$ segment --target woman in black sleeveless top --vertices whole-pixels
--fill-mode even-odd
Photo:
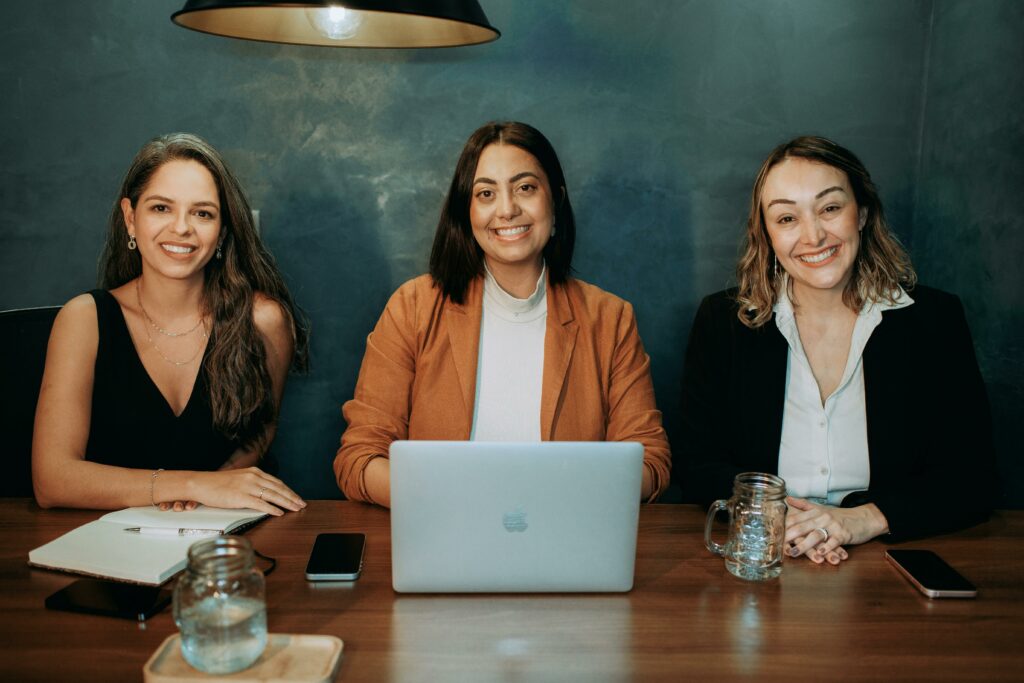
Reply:
[[[126,175],[113,210],[101,265],[101,288],[72,299],[58,315],[51,332],[33,439],[33,479],[37,501],[44,507],[59,506],[104,509],[153,504],[165,509],[189,509],[200,503],[219,507],[259,509],[275,515],[306,505],[285,483],[255,467],[271,442],[288,369],[305,369],[308,330],[268,252],[259,241],[243,191],[217,152],[199,137],[175,133],[150,141],[140,151]]]

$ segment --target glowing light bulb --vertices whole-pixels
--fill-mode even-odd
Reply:
[[[324,8],[315,8],[306,9],[307,18],[316,31],[329,39],[339,41],[349,39],[355,36],[363,21],[362,15],[358,12],[344,7],[332,5]]]

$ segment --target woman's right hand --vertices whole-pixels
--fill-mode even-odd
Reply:
[[[211,472],[196,472],[190,486],[189,500],[210,506],[235,509],[246,508],[262,511],[274,516],[281,516],[286,511],[298,511],[307,506],[305,502],[281,480],[254,466],[241,469],[234,469]],[[188,509],[188,502],[170,501],[173,510]]]
[[[157,506],[160,511],[172,511],[177,512],[194,510],[200,504],[196,501],[182,501],[174,501],[160,502]]]

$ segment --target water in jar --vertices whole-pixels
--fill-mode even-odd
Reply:
[[[262,600],[214,595],[205,598],[182,611],[180,621],[182,653],[187,662],[198,669],[213,674],[230,673],[249,667],[259,658],[265,648],[267,640],[266,607]]]
[[[782,573],[782,562],[780,542],[785,530],[773,528],[779,525],[756,510],[746,510],[734,516],[731,537],[732,547],[725,560],[726,567],[734,575],[742,579],[759,581],[777,577]]]

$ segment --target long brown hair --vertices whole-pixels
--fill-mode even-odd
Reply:
[[[254,295],[258,292],[278,303],[289,319],[294,343],[292,370],[305,371],[308,366],[308,321],[294,302],[272,257],[262,243],[256,231],[250,206],[238,181],[228,168],[219,153],[203,139],[188,133],[174,133],[155,138],[142,147],[125,175],[110,215],[107,239],[100,261],[100,286],[106,289],[116,288],[141,275],[142,263],[138,250],[128,250],[128,237],[120,200],[128,197],[133,209],[156,170],[171,160],[191,160],[200,163],[211,173],[218,189],[222,220],[221,258],[209,260],[204,273],[203,310],[213,319],[209,347],[202,367],[210,393],[210,401],[215,427],[231,439],[262,449],[265,427],[276,420],[277,412],[264,344],[253,320]]]
[[[763,190],[768,174],[776,165],[789,158],[799,158],[828,165],[844,172],[849,180],[859,209],[867,212],[852,275],[843,292],[843,304],[858,313],[866,301],[888,301],[893,303],[900,286],[910,290],[916,282],[916,274],[907,253],[888,225],[877,189],[866,168],[852,152],[825,137],[801,136],[776,147],[762,164],[753,187],[747,223],[745,248],[737,266],[739,318],[744,325],[753,328],[759,327],[771,319],[783,277],[777,267],[764,219],[761,203]]]
[[[518,122],[490,122],[477,129],[468,139],[459,157],[447,197],[443,205],[430,256],[430,274],[443,293],[456,303],[462,303],[469,283],[484,272],[482,250],[473,235],[469,214],[474,177],[480,156],[486,147],[496,143],[516,146],[534,156],[547,175],[554,202],[554,224],[558,227],[542,251],[551,284],[561,284],[570,277],[575,238],[575,221],[561,166],[552,145],[541,132],[527,124]]]

